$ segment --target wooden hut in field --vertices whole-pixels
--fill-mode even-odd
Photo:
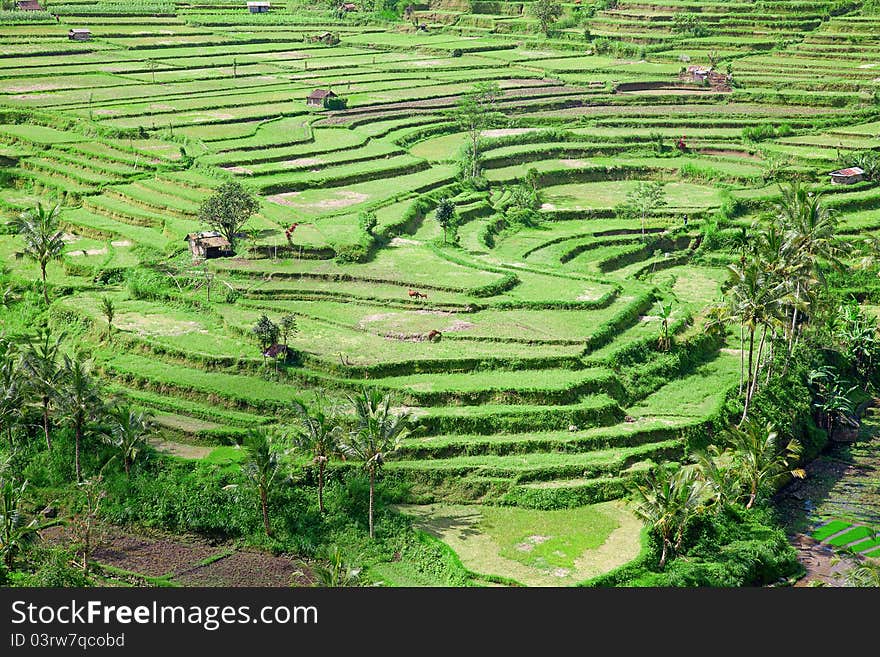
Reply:
[[[865,178],[865,173],[863,169],[859,167],[850,167],[831,172],[829,175],[833,184],[854,184],[863,181]]]
[[[246,3],[249,13],[253,14],[260,13],[268,13],[271,7],[270,2],[263,0],[258,0],[254,1],[249,1]]]
[[[205,231],[201,232],[188,234],[185,239],[189,244],[192,254],[194,258],[204,258],[206,259],[233,255],[231,246],[228,240],[215,231]]]
[[[307,106],[312,107],[326,107],[327,103],[330,98],[335,98],[338,96],[331,89],[316,89],[307,96],[306,101]]]
[[[18,0],[15,4],[15,8],[20,11],[45,11],[38,1],[39,0]]]

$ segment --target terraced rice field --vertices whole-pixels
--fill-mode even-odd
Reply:
[[[634,473],[706,442],[725,419],[724,404],[740,380],[739,339],[709,336],[704,309],[720,297],[725,265],[736,257],[710,236],[752,221],[773,204],[779,171],[805,174],[841,215],[846,230],[856,236],[880,229],[880,190],[875,183],[831,187],[826,175],[847,150],[880,147],[880,105],[876,104],[880,58],[880,19],[854,13],[828,18],[826,0],[807,6],[793,0],[756,3],[624,0],[550,39],[538,38],[522,3],[475,3],[459,11],[436,5],[417,13],[429,30],[368,20],[338,20],[325,11],[275,11],[263,18],[230,8],[205,9],[180,3],[174,15],[91,15],[66,4],[58,23],[0,25],[0,212],[9,219],[38,200],[61,201],[67,244],[62,264],[49,265],[49,284],[60,294],[52,310],[57,324],[80,323],[100,372],[114,391],[155,412],[164,429],[163,446],[183,457],[204,457],[253,426],[272,423],[294,396],[321,387],[337,400],[363,384],[390,391],[421,423],[387,467],[386,475],[409,483],[414,502],[504,504],[537,509],[576,507],[618,499]],[[185,235],[202,230],[197,207],[220,183],[239,179],[262,198],[237,256],[190,267]],[[504,122],[482,134],[485,190],[466,189],[459,181],[457,161],[466,138],[449,113],[475,82],[498,81]],[[294,362],[277,370],[265,362],[250,329],[262,313],[275,320],[289,312],[298,318]],[[498,216],[506,194],[534,168],[543,196],[538,225],[501,227]],[[641,222],[617,217],[614,209],[640,181],[661,181],[668,203]],[[678,83],[684,62],[706,64],[709,51],[733,72],[734,89],[721,93]],[[0,259],[11,277],[33,281],[39,269],[21,257],[18,236],[2,234]],[[432,213],[441,196],[451,197],[462,220],[458,245],[445,245]],[[147,265],[175,301],[137,294],[132,272]],[[316,88],[330,88],[348,100],[347,110],[307,108],[305,97]],[[118,304],[115,344],[102,340],[101,296]],[[676,34],[672,17],[681,11],[698,14],[706,32],[700,36]],[[376,213],[376,237],[363,255],[359,214]],[[661,350],[662,307],[671,301],[672,350]],[[743,139],[743,128],[775,129],[777,136],[757,141]],[[65,38],[71,27],[90,27],[95,38],[79,43]],[[341,38],[336,47],[308,41],[327,28]],[[211,293],[184,283],[213,274]],[[647,83],[645,89],[617,92],[620,83]],[[439,343],[423,339],[432,329],[443,333]],[[284,229],[299,224],[289,244]],[[673,148],[685,136],[687,153]]]

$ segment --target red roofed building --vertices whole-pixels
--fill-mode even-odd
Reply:
[[[16,9],[23,11],[43,11],[44,9],[37,0],[18,0],[15,4]]]
[[[852,184],[863,181],[865,172],[859,167],[851,167],[838,170],[830,173],[832,183],[837,184]]]

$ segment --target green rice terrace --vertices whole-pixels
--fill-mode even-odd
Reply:
[[[442,0],[410,4],[273,2],[268,13],[249,13],[244,2],[40,1],[42,12],[5,7],[0,22],[0,335],[24,345],[47,325],[67,355],[85,358],[102,395],[153,417],[148,447],[117,460],[101,471],[100,417],[82,437],[84,476],[113,482],[100,512],[78,499],[57,472],[73,473],[73,429],[60,398],[50,424],[59,435],[48,453],[39,401],[27,402],[36,419],[14,430],[34,437],[23,470],[35,494],[21,503],[36,517],[46,504],[104,520],[116,530],[81,558],[94,582],[166,585],[328,583],[321,564],[342,552],[364,581],[394,586],[503,585],[729,585],[794,583],[804,572],[776,519],[772,493],[799,471],[793,458],[753,491],[721,511],[726,483],[715,486],[714,520],[681,519],[678,535],[664,534],[646,516],[637,491],[671,468],[672,491],[745,415],[800,443],[805,463],[873,403],[874,353],[854,357],[830,318],[847,302],[874,345],[880,289],[876,243],[880,230],[880,10],[868,2],[622,0],[529,2]],[[284,451],[286,485],[262,508],[241,495],[253,462],[248,436],[273,436],[298,423],[295,401],[323,397],[345,433],[359,424],[351,399],[375,393],[389,400],[391,416],[408,418],[410,430],[378,462],[376,499],[369,493],[370,541],[363,453],[351,449],[324,462],[306,449]],[[834,510],[789,529],[805,540],[841,548],[858,541],[862,571],[879,555],[876,522]],[[748,285],[748,260],[776,239],[777,252],[806,256],[790,269],[766,268],[752,287],[776,290],[774,310],[729,313],[731,293]],[[806,207],[816,198],[833,221],[834,256],[773,228],[792,197]],[[61,244],[42,275],[17,221],[37,206],[57,211]],[[212,223],[209,209],[223,188],[242,190],[255,206],[227,230]],[[180,563],[137,561],[135,545],[182,555]],[[767,271],[805,272],[802,285],[770,284]],[[313,499],[319,468],[329,514],[323,525]],[[0,416],[15,465],[12,416]],[[205,510],[174,511],[188,498]],[[541,4],[555,10],[542,27]]]

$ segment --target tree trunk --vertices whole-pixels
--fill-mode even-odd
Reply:
[[[755,365],[755,371],[751,378],[752,378],[752,383],[747,399],[750,402],[756,391],[758,382],[764,345],[766,336],[767,329],[765,325],[763,329]]]
[[[374,538],[374,524],[373,520],[374,502],[374,494],[375,472],[371,467],[370,472],[369,495],[369,534],[370,538]]]
[[[659,566],[661,569],[664,568],[667,558],[667,541],[663,538],[662,544],[662,548],[661,557],[659,562]]]
[[[742,394],[744,385],[745,354],[744,335],[744,326],[741,322],[740,329],[740,375],[739,394]]]
[[[50,400],[48,396],[44,396],[42,399],[43,409],[43,421],[44,435],[48,451],[51,451],[52,447],[51,439],[49,429],[49,406]]]
[[[46,286],[46,266],[43,262],[40,266],[41,266],[42,288],[44,301],[47,306],[49,305],[49,301]]]
[[[325,466],[325,462],[323,459],[319,462],[318,485],[319,510],[322,515],[325,511],[323,499],[324,475]]]
[[[130,477],[131,461],[130,457],[126,455],[124,458],[124,469],[127,477]]]
[[[748,363],[748,378],[746,382],[746,394],[743,414],[740,423],[744,422],[747,417],[750,397],[749,392],[751,384],[753,361],[754,339],[754,327],[749,327],[749,340]]]
[[[262,514],[265,532],[268,537],[271,537],[271,530],[269,522],[267,493],[265,487],[261,486],[260,491]]]
[[[756,499],[757,493],[757,485],[753,483],[751,488],[749,500],[746,505],[745,509],[751,509]]]
[[[77,418],[75,424],[75,468],[77,483],[82,481],[80,454],[82,434],[82,419]]]

